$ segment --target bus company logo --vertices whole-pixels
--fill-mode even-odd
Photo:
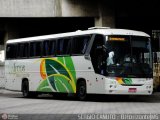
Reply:
[[[7,120],[8,119],[8,115],[5,113],[3,113],[1,117],[2,119],[3,120]]]
[[[25,72],[25,65],[17,65],[15,62],[13,66],[12,69],[13,67],[13,72]]]

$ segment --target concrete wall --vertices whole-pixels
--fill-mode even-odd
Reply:
[[[51,17],[56,16],[56,6],[57,0],[1,0],[0,3],[0,16],[3,17]]]
[[[95,17],[95,25],[102,26],[108,26],[113,27],[115,26],[114,15],[114,11],[113,7],[112,7],[114,3],[110,0],[106,1],[104,0],[98,1],[100,0],[0,0],[0,17]]]
[[[81,0],[61,0],[61,4],[62,14],[63,17],[70,17],[68,16],[75,17],[93,17],[95,18],[95,26],[102,26],[115,27],[115,19],[113,3],[111,0],[106,1],[104,0],[99,1],[97,0],[85,0],[87,1]]]
[[[93,1],[87,0],[61,0],[62,10],[62,16],[66,17],[70,16],[74,17],[72,16],[76,17],[83,16],[95,16],[93,17],[99,16],[99,11],[98,6],[99,2],[96,0],[97,1],[93,0],[95,1],[91,0]]]

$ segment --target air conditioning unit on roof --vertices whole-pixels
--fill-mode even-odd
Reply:
[[[88,28],[88,30],[99,29],[110,29],[110,27],[92,27]]]

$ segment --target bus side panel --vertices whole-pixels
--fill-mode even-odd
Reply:
[[[37,79],[39,79],[36,83],[32,83],[33,87],[32,86],[33,89],[31,90],[35,90],[43,92],[53,92],[72,93],[76,93],[76,90],[77,80],[81,78],[86,80],[87,88],[87,93],[105,93],[105,88],[103,87],[105,84],[105,80],[102,75],[96,75],[93,68],[91,61],[84,58],[84,56],[71,56],[73,57],[68,56],[67,57],[63,57],[47,58],[43,58],[36,62],[34,63],[39,65],[39,75],[38,73],[30,77],[34,81],[36,75],[36,80]],[[35,68],[37,68],[38,66],[35,66],[32,70]],[[38,87],[36,88],[36,90],[34,86]],[[35,69],[35,71],[38,70],[38,69]],[[40,78],[38,77],[37,76],[40,76]]]
[[[92,64],[90,60],[87,60],[83,57],[85,56],[71,56],[73,57],[68,56],[66,57],[47,58],[43,58],[36,62],[39,64],[39,72],[41,79],[42,80],[38,83],[37,81],[38,86],[37,89],[37,91],[46,92],[53,92],[72,93],[76,93],[76,87],[77,79],[78,79],[82,78],[86,80],[87,88],[87,93],[102,93],[103,90],[104,92],[102,85],[104,85],[104,81],[100,82],[97,82],[95,72],[94,72]],[[32,80],[36,75],[37,74],[34,74]],[[34,69],[33,67],[32,71]],[[36,65],[35,68],[37,67]],[[35,83],[31,83],[34,84],[35,84]]]
[[[21,72],[20,73],[20,69],[17,65],[17,60],[6,60],[5,63],[5,75],[6,81],[5,88],[9,90],[21,91],[21,79],[19,79],[19,77],[17,76],[19,76]]]
[[[5,88],[8,89],[12,90],[13,88],[12,80],[13,81],[14,80],[14,76],[13,71],[11,74],[11,69],[13,65],[11,64],[15,61],[13,60],[5,60],[5,77],[6,81]]]
[[[16,60],[10,60],[6,61],[6,69],[7,83],[8,83],[7,87],[8,89],[21,91],[21,87],[22,81],[23,78],[27,78],[29,82],[29,90],[31,91],[46,92],[53,92],[72,93],[76,93],[76,87],[77,79],[82,78],[86,80],[87,88],[87,93],[104,93],[104,88],[101,86],[104,86],[104,81],[101,76],[95,74],[91,61],[84,58],[84,56],[74,56],[70,57],[65,57],[45,58],[30,59]]]
[[[25,68],[26,72],[22,75],[24,76],[20,78],[24,79],[22,78],[28,78],[29,82],[29,90],[32,91],[37,91],[37,89],[41,81],[42,81],[40,73],[40,61],[41,59],[39,58],[37,59],[29,59],[22,62],[24,63],[20,62],[23,64],[25,64],[26,67]]]
[[[69,57],[63,57],[47,58],[43,58],[39,60],[39,75],[41,78],[40,82],[38,84],[37,91],[44,92],[53,92],[70,93],[76,93],[76,73],[74,65],[72,58],[72,57],[67,56]]]
[[[96,74],[95,73],[92,63],[90,60],[87,60],[83,57],[85,56],[76,56],[72,57],[74,62],[76,73],[76,77],[77,79],[82,78],[84,78],[86,80],[87,88],[87,93],[95,93],[93,94],[97,93],[95,94],[101,93],[99,94],[105,93],[105,89],[104,84],[105,86],[105,81],[104,76]]]
[[[40,60],[38,59],[24,59],[20,60],[6,60],[5,63],[5,70],[6,82],[7,80],[6,85],[6,89],[12,90],[21,91],[22,81],[24,78],[28,79],[29,83],[29,90],[32,91],[36,91],[39,84],[41,80],[40,73]]]

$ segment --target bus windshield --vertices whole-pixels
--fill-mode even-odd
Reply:
[[[115,36],[106,36],[106,46],[108,50],[108,56],[106,60],[107,68],[107,72],[108,76],[118,77],[137,78],[151,78],[152,76],[152,66],[151,51],[151,47],[149,38],[140,36],[127,36],[117,35]],[[149,55],[149,59],[145,59],[145,54],[147,54]]]

